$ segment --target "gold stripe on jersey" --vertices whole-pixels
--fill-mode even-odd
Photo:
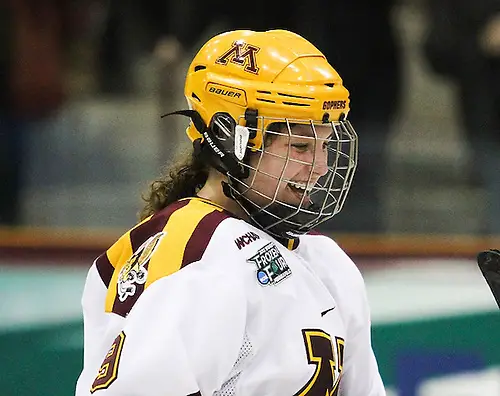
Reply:
[[[115,243],[107,250],[106,254],[111,265],[116,268],[122,264],[133,254],[132,247],[130,241],[130,235],[131,231],[144,223],[152,217],[150,216],[139,223],[119,238],[119,240]]]
[[[181,201],[186,200],[195,200],[199,202],[203,202],[212,207],[217,208],[222,212],[223,211],[229,212],[227,209],[220,205],[207,199],[200,197],[191,197],[189,198],[185,198],[181,199]]]
[[[117,282],[119,274],[121,268],[133,254],[132,247],[130,241],[130,230],[122,236],[114,245],[110,247],[106,253],[111,264],[115,269],[108,287],[108,291],[105,302],[105,312],[111,312],[117,291]]]
[[[109,284],[105,302],[105,312],[111,312],[117,292],[117,283],[120,270],[127,261],[133,254],[132,246],[130,240],[130,232],[150,219],[150,216],[139,223],[120,237],[117,242],[110,247],[107,251],[106,254],[111,265],[115,268],[113,275]]]
[[[185,248],[201,220],[214,211],[223,212],[222,208],[197,199],[191,199],[187,205],[175,211],[170,217],[164,230],[166,234],[162,241],[157,248],[149,263],[147,280],[145,286],[146,288],[155,281],[178,271],[182,266]]]

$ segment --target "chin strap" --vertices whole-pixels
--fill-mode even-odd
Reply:
[[[224,195],[229,198],[235,200],[235,198],[232,193],[230,185],[226,181],[222,181],[221,184]]]

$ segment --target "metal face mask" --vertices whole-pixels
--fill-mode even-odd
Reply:
[[[264,137],[262,146],[256,149],[247,144],[248,136],[257,133],[245,127],[237,127],[234,135],[229,132],[225,139],[219,134],[228,146],[234,144],[234,151],[241,163],[247,170],[244,177],[228,174],[231,195],[245,211],[256,226],[272,234],[281,237],[292,237],[305,233],[321,223],[331,218],[341,210],[352,182],[357,163],[357,134],[348,120],[328,122],[273,118],[261,121],[257,124],[269,125],[265,131],[261,131]],[[219,125],[219,131],[227,129]]]

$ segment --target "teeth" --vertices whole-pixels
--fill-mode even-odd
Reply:
[[[294,187],[302,190],[306,190],[308,193],[312,190],[312,186],[307,187],[307,185],[305,183],[289,182],[290,185],[294,186]]]

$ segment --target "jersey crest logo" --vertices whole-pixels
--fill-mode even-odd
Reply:
[[[230,48],[216,59],[215,63],[226,66],[230,62],[239,66],[243,66],[244,71],[254,74],[258,74],[259,68],[257,62],[256,54],[260,51],[259,47],[246,43],[240,40],[234,42]]]
[[[141,285],[145,283],[147,279],[148,272],[146,267],[151,257],[160,241],[166,233],[164,232],[160,232],[146,240],[129,259],[121,269],[118,278],[117,290],[119,301],[124,302],[129,297],[134,295],[137,289],[137,285]]]
[[[343,370],[344,358],[344,339],[336,336],[334,340],[329,334],[319,329],[303,329],[302,332],[306,350],[307,358],[309,365],[315,366],[315,370],[309,381],[293,396],[301,396],[322,395],[337,396],[339,393],[339,384]]]
[[[257,279],[260,284],[265,286],[270,285],[275,285],[288,277],[292,274],[291,270],[277,247],[271,242],[258,250],[257,254],[246,260],[249,262],[253,262],[257,267]]]

